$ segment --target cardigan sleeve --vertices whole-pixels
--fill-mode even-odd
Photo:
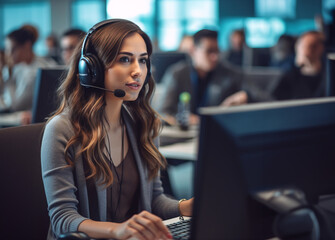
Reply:
[[[79,224],[86,219],[78,213],[78,200],[76,196],[77,188],[74,181],[73,168],[67,164],[64,155],[64,150],[68,139],[72,136],[73,132],[69,122],[64,116],[57,116],[48,123],[45,130],[42,141],[41,154],[42,175],[46,197],[47,198],[49,214],[53,232],[57,235],[68,232],[77,231]],[[74,155],[73,150],[70,154]]]
[[[164,219],[172,218],[178,216],[179,216],[178,204],[179,204],[177,200],[167,197],[164,193],[164,189],[163,189],[161,180],[159,174],[153,181],[153,192],[152,211],[153,213]],[[159,137],[154,139],[154,144],[157,146],[155,147],[159,146]]]
[[[153,193],[152,210],[153,214],[154,214],[162,218],[162,219],[166,219],[176,217],[180,215],[178,208],[178,201],[174,199],[168,197],[163,193],[163,189],[162,184],[160,179],[160,175],[154,179],[153,186]]]

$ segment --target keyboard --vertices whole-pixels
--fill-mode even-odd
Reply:
[[[191,219],[187,219],[166,225],[170,231],[173,237],[173,239],[178,240],[186,240],[190,239],[191,221]]]

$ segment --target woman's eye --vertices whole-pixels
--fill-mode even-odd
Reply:
[[[140,63],[145,64],[147,63],[148,59],[146,58],[142,58],[144,59],[140,59]]]
[[[124,57],[126,56],[122,57],[118,60],[121,62],[130,62],[130,61],[129,57]]]

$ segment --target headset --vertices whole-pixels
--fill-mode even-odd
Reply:
[[[83,86],[89,88],[89,87],[103,90],[111,92],[117,97],[125,97],[125,90],[119,89],[111,90],[104,88],[104,68],[101,62],[97,56],[92,53],[87,53],[88,44],[89,38],[96,30],[101,28],[107,25],[116,23],[121,22],[131,22],[127,20],[121,19],[109,19],[98,23],[93,26],[88,32],[84,39],[81,49],[81,56],[78,64],[78,68],[80,83]],[[149,58],[147,64],[147,75],[143,87],[145,86],[151,76],[151,66]]]

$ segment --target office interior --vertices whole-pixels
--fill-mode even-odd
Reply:
[[[124,18],[136,22],[151,38],[154,48],[152,59],[153,72],[157,84],[155,94],[152,100],[152,106],[156,109],[158,99],[164,91],[162,80],[165,71],[175,62],[189,57],[187,53],[179,51],[179,45],[184,35],[192,35],[203,28],[217,31],[220,51],[220,63],[228,64],[226,57],[231,47],[230,39],[231,33],[235,30],[243,29],[245,36],[245,42],[243,46],[243,56],[240,63],[234,67],[245,74],[244,84],[262,93],[270,94],[286,70],[273,63],[275,48],[281,35],[290,36],[296,40],[306,31],[317,31],[327,36],[332,36],[333,42],[325,42],[323,55],[325,86],[323,98],[300,100],[296,102],[284,101],[283,105],[276,100],[252,103],[234,107],[223,114],[235,117],[234,112],[252,111],[253,108],[271,112],[267,109],[293,106],[303,114],[307,114],[307,110],[301,110],[299,106],[311,107],[315,113],[313,106],[320,106],[323,110],[320,122],[313,122],[308,130],[315,131],[311,126],[327,126],[328,133],[334,133],[335,119],[327,119],[334,117],[333,113],[326,114],[332,109],[335,113],[334,105],[335,85],[335,46],[335,13],[332,17],[332,12],[335,8],[335,0],[149,0],[33,0],[0,0],[0,50],[4,50],[6,35],[25,24],[33,25],[38,29],[39,35],[33,50],[37,56],[46,57],[48,53],[46,42],[48,36],[53,35],[59,40],[64,32],[72,28],[80,29],[86,32],[96,23],[109,18]],[[40,186],[27,200],[32,209],[25,209],[25,195],[18,199],[12,199],[8,195],[6,204],[11,202],[12,207],[0,206],[8,215],[0,221],[14,222],[22,215],[34,215],[37,208],[43,207],[32,222],[27,225],[32,234],[26,239],[40,239],[40,228],[47,228],[49,224],[43,191],[35,193],[43,188],[40,175],[39,151],[40,143],[35,139],[40,139],[45,119],[57,106],[51,103],[50,96],[55,94],[58,81],[66,69],[61,63],[51,69],[41,69],[36,77],[35,92],[31,123],[32,129],[16,129],[21,124],[16,117],[5,113],[0,114],[0,148],[4,155],[0,151],[3,168],[0,172],[1,188],[9,195],[18,196],[14,189],[22,189],[22,195],[29,194],[31,184]],[[164,126],[162,133],[160,150],[169,163],[167,170],[162,172],[162,180],[166,193],[174,199],[190,198],[195,195],[195,183],[198,157],[201,141],[200,131],[206,132],[203,123],[183,131],[177,126]],[[327,191],[334,187],[328,187],[324,202],[331,210],[332,220],[335,215],[335,205]],[[0,226],[0,232],[4,232],[6,239],[17,239],[14,226],[7,231]],[[315,233],[315,225],[311,224],[312,234],[300,239],[324,239]],[[321,136],[330,141],[335,139],[331,136],[313,132],[317,138]],[[9,145],[23,145],[22,153]],[[273,220],[266,219],[268,228],[273,228]],[[56,85],[43,83],[46,79],[52,79]],[[257,194],[258,202],[264,203],[263,197]],[[328,167],[335,170],[335,165],[327,161]],[[280,239],[270,233],[267,238]],[[319,222],[319,231],[326,231]],[[245,125],[253,129],[253,124],[249,122]],[[22,154],[28,155],[22,164]],[[23,170],[31,169],[29,175]],[[34,158],[32,165],[27,161]],[[211,118],[205,114],[202,119]],[[332,157],[335,151],[328,151]],[[278,124],[290,123],[278,121]],[[246,235],[246,239],[255,239]],[[294,194],[302,194],[299,190]],[[6,161],[7,157],[13,162]],[[287,196],[292,197],[291,191]],[[281,175],[285,179],[285,172]],[[335,145],[326,145],[330,148]],[[206,152],[203,148],[202,155]],[[323,151],[321,147],[316,149]]]

